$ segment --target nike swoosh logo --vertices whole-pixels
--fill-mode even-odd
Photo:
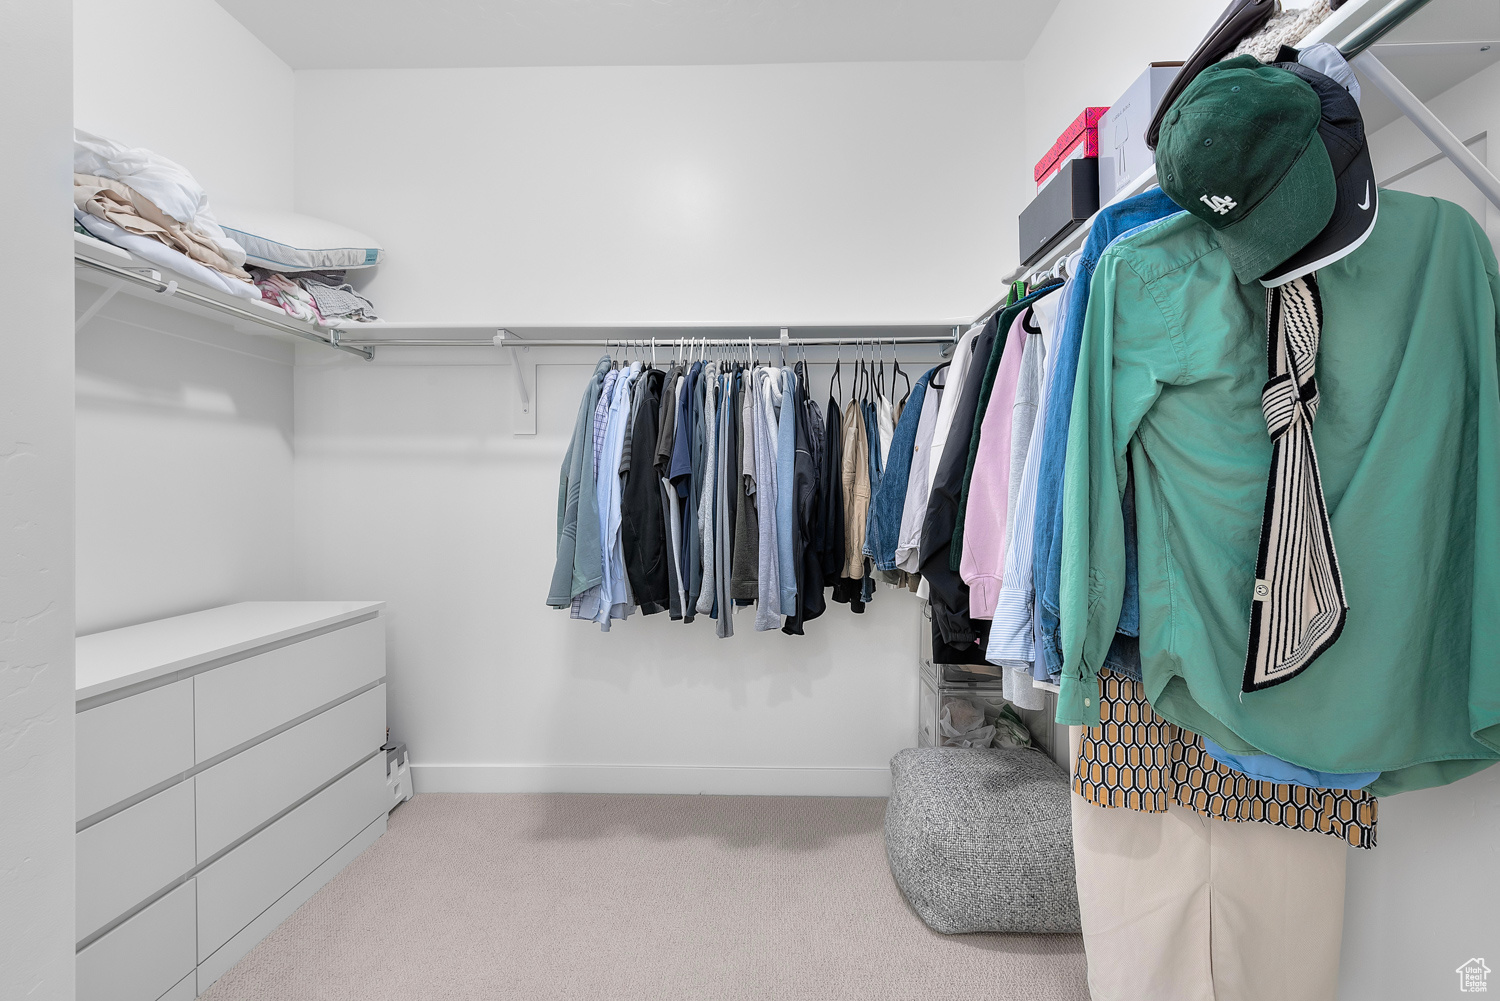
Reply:
[[[1370,183],[1367,181],[1365,190],[1364,201],[1358,205],[1358,208],[1363,211],[1367,211],[1370,207]]]

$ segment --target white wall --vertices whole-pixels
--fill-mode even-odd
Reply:
[[[77,629],[82,634],[242,600],[284,598],[293,594],[292,347],[274,340],[236,333],[224,325],[122,293],[84,327],[77,336]],[[78,282],[80,306],[99,294],[98,286]]]
[[[392,249],[367,289],[389,317],[511,323],[607,323],[666,320],[786,322],[933,321],[972,316],[992,302],[1001,276],[1016,260],[1016,217],[1028,196],[1008,180],[1025,173],[1010,126],[1022,101],[1019,64],[988,62],[360,71],[304,71],[297,73],[297,203],[299,211],[330,218],[369,233]],[[340,128],[329,130],[322,108],[341,108]],[[351,164],[352,138],[369,153]]]
[[[1500,64],[1494,64],[1426,103],[1460,140],[1465,141],[1486,132],[1488,139],[1473,147],[1492,172],[1500,172]],[[1500,211],[1488,203],[1473,185],[1444,159],[1395,187],[1445,197],[1462,205],[1484,223],[1493,242],[1500,242]],[[1382,180],[1422,162],[1438,152],[1408,119],[1402,118],[1370,135],[1369,143],[1377,177]]]
[[[1016,64],[953,63],[298,73],[297,208],[371,232],[392,250],[367,290],[387,317],[531,323],[881,321],[971,318],[998,295],[999,277],[1014,261],[1021,160],[1002,128],[1021,91]],[[593,353],[557,350],[540,356],[538,436],[510,435],[512,376],[491,353],[387,351],[373,364],[303,352],[297,371],[297,554],[304,597],[374,595],[390,601],[392,732],[409,742],[423,787],[766,792],[883,792],[891,753],[915,741],[917,600],[886,590],[862,618],[836,604],[800,638],[754,633],[743,616],[732,639],[717,642],[708,619],[687,627],[660,616],[624,623],[608,636],[543,606],[554,557],[555,483]],[[346,143],[328,140],[314,110],[333,101],[350,109],[346,130],[381,152],[349,170]]]
[[[1025,98],[1024,123],[1026,181],[1032,180],[1031,168],[1086,106],[1110,106],[1153,61],[1183,60],[1191,53],[1223,8],[1223,4],[1203,0],[1061,0],[1024,62]]]
[[[1491,903],[1500,896],[1500,768],[1494,768],[1449,786],[1388,798],[1380,801],[1379,846],[1371,852],[1350,851],[1340,995],[1344,1001],[1364,1001],[1371,998],[1435,998],[1457,993],[1455,969],[1470,958],[1500,954],[1500,926]],[[1470,146],[1494,172],[1500,167],[1492,150],[1500,149],[1500,66],[1496,64],[1427,103],[1463,141],[1486,130],[1490,138]],[[1456,201],[1485,223],[1493,241],[1497,235],[1497,213],[1451,163],[1443,159],[1395,183],[1393,187]],[[1377,177],[1384,179],[1427,159],[1437,150],[1403,118],[1371,135],[1370,144]]]
[[[883,589],[862,617],[835,603],[802,637],[752,632],[753,609],[736,618],[736,634],[720,642],[706,616],[690,625],[637,615],[606,634],[543,604],[554,561],[557,476],[589,364],[574,351],[569,363],[538,367],[539,433],[535,438],[511,436],[511,372],[495,364],[466,364],[452,353],[391,352],[372,364],[309,353],[297,366],[298,554],[303,597],[373,596],[388,600],[390,719],[393,734],[409,743],[420,789],[884,794],[890,755],[915,741],[918,602],[913,595]]]
[[[17,97],[0,107],[0,127],[8,155],[0,158],[0,185],[13,194],[0,247],[0,296],[7,306],[0,333],[0,997],[47,1001],[70,1001],[73,995],[74,867],[73,836],[73,474],[70,240],[66,224],[69,189],[70,9],[65,1],[0,4],[0,92]]]
[[[294,80],[292,70],[213,0],[74,0],[74,123],[85,129],[128,144],[146,147],[185,166],[205,188],[213,206],[236,204],[286,209],[292,206],[292,153]]]
[[[77,630],[82,634],[245,599],[286,597],[292,593],[292,348],[284,343],[232,331],[227,325],[121,293],[77,336]],[[292,71],[211,0],[74,0],[74,114],[77,125],[121,141],[141,145],[180,162],[203,184],[213,206],[238,203],[290,209],[292,202]],[[80,308],[92,303],[101,287],[77,281]]]

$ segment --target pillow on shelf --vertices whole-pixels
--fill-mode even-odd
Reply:
[[[383,248],[368,236],[335,223],[291,212],[260,209],[221,209],[223,220],[220,224],[226,233],[245,250],[247,264],[274,271],[293,272],[316,270],[345,270],[374,266],[383,258]]]

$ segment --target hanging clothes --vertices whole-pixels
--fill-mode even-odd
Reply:
[[[751,604],[758,596],[758,567],[759,529],[757,507],[754,417],[756,398],[753,382],[753,369],[743,369],[736,374],[739,405],[737,432],[739,440],[740,466],[737,489],[734,553],[731,582],[731,595],[738,604]]]
[[[1066,288],[1035,303],[1030,311],[1037,327],[1037,342],[1028,344],[1027,360],[1040,362],[1033,373],[1023,370],[1017,395],[1017,413],[1026,407],[1030,413],[1021,419],[1030,425],[1030,437],[1025,443],[1025,461],[1020,474],[1015,515],[1008,525],[1001,589],[997,599],[986,654],[988,661],[1032,673],[1036,659],[1035,637],[1038,626],[1035,613],[1032,561],[1037,484],[1044,431],[1044,410],[1053,355],[1048,349],[1054,338],[1059,309],[1067,294]]]
[[[608,517],[607,509],[600,506],[600,469],[607,439],[608,420],[613,402],[613,393],[621,372],[612,368],[605,376],[592,421],[592,448],[589,454],[592,467],[592,485],[593,495],[590,507],[595,513],[591,534],[594,540],[591,556],[598,569],[593,583],[573,597],[569,612],[572,618],[596,621],[601,587],[604,576],[603,547],[606,543],[603,520]]]
[[[726,367],[719,379],[718,429],[716,433],[717,453],[715,468],[715,548],[714,601],[710,611],[716,621],[716,634],[720,639],[733,635],[733,602],[730,592],[732,570],[735,487],[739,479],[735,430],[738,409],[734,394],[734,375]]]
[[[1268,824],[1331,836],[1360,849],[1375,847],[1378,800],[1366,789],[1330,789],[1254,779],[1221,763],[1207,753],[1203,737],[1170,724],[1154,712],[1141,684],[1111,673],[1101,675],[1102,726],[1083,729],[1075,759],[1073,790],[1095,806],[1159,813],[1174,805],[1220,820]]]
[[[862,407],[859,401],[851,399],[843,414],[843,459],[841,477],[843,496],[845,531],[845,560],[841,576],[844,580],[861,581],[865,574],[863,550],[870,494],[869,473],[869,441]]]
[[[621,495],[623,550],[630,586],[643,614],[654,614],[668,608],[670,600],[661,488],[655,465],[658,446],[661,396],[666,373],[652,368],[639,377],[631,407],[629,444],[622,459],[623,485]]]
[[[1500,461],[1500,399],[1494,353],[1500,285],[1488,240],[1472,217],[1453,204],[1391,190],[1382,193],[1379,218],[1359,250],[1317,272],[1324,313],[1318,357],[1323,416],[1318,423],[1317,457],[1350,604],[1349,627],[1296,682],[1242,694],[1256,552],[1271,451],[1259,395],[1267,363],[1248,332],[1267,329],[1264,290],[1239,283],[1210,229],[1195,217],[1179,215],[1117,242],[1100,258],[1085,325],[1066,472],[1061,621],[1065,662],[1059,720],[1097,719],[1097,666],[1115,631],[1123,591],[1124,547],[1119,502],[1124,454],[1152,475],[1135,480],[1140,575],[1161,585],[1141,587],[1141,656],[1147,694],[1157,714],[1235,753],[1259,750],[1318,772],[1382,772],[1369,791],[1381,795],[1454,781],[1500,760],[1500,674],[1474,668],[1475,653],[1500,646]]]
[[[776,473],[778,482],[776,552],[780,590],[780,613],[785,616],[795,615],[797,607],[797,566],[795,538],[798,532],[795,478],[796,448],[796,376],[790,367],[777,370],[780,378],[779,392],[776,396]]]
[[[1053,374],[1044,420],[1044,450],[1040,460],[1033,549],[1033,573],[1041,631],[1040,657],[1044,658],[1048,677],[1061,676],[1063,664],[1059,626],[1062,538],[1062,488],[1080,346],[1094,271],[1102,254],[1119,237],[1182,211],[1163,192],[1156,188],[1101,209],[1091,227],[1069,285],[1066,315],[1067,321],[1056,340]],[[1128,583],[1116,632],[1133,638],[1138,632],[1139,602],[1134,587]],[[1116,639],[1105,659],[1112,669],[1139,672],[1138,655],[1131,658]],[[1125,558],[1133,564],[1136,551],[1132,534]]]
[[[581,617],[593,619],[604,631],[609,631],[612,620],[627,618],[633,609],[633,601],[628,589],[621,536],[620,481],[619,474],[632,386],[640,367],[638,363],[628,368],[618,370],[613,385],[609,387],[610,400],[601,446],[598,479],[596,486],[600,514],[601,578],[600,584],[586,592],[578,604]]]
[[[846,558],[845,496],[843,490],[843,426],[838,404],[831,384],[829,399],[825,410],[824,451],[820,475],[821,484],[819,522],[821,546],[819,557],[823,586],[835,588],[833,599],[847,603],[848,597],[841,598],[839,589]]]
[[[967,441],[967,451],[964,461],[950,551],[950,570],[956,573],[960,570],[968,497],[983,430],[983,417],[988,411],[988,407],[1001,366],[1007,356],[1010,343],[1008,336],[1003,340],[996,340],[980,377],[977,392],[977,413]],[[1007,335],[1016,319],[1031,305],[1042,296],[1055,292],[1061,283],[1053,281],[1028,291],[1025,297],[1008,306],[998,316],[998,329],[1002,335]]]
[[[902,417],[893,429],[889,451],[889,461],[871,503],[871,514],[865,546],[866,555],[871,557],[876,572],[898,573],[896,553],[903,512],[910,489],[919,425],[929,383],[937,369],[932,369],[920,377],[912,391],[910,409],[903,409]]]
[[[699,474],[698,524],[701,558],[701,575],[698,582],[696,612],[705,615],[712,613],[715,598],[716,514],[717,451],[718,431],[717,408],[719,391],[717,363],[709,362],[703,368],[701,377],[703,389],[703,442],[701,450],[701,470]]]
[[[778,416],[781,393],[781,381],[777,369],[762,368],[756,370],[754,382],[756,399],[754,422],[756,477],[755,498],[759,517],[757,610],[754,629],[762,631],[779,628],[782,589],[778,553],[779,484],[777,480]]]
[[[1018,381],[1029,331],[1026,321],[1029,310],[1022,310],[1009,327],[990,395],[981,418],[982,433],[965,506],[968,512],[960,564],[960,576],[968,587],[970,617],[990,620],[999,595],[1009,512],[1010,481],[1014,472],[1012,431]]]
[[[790,398],[783,399],[783,411],[790,408],[794,416],[794,442],[789,512],[792,520],[793,610],[787,617],[782,628],[788,635],[803,635],[805,622],[822,612],[821,578],[815,565],[811,576],[807,564],[816,510],[817,470],[810,431],[810,418],[816,417],[816,406],[809,414],[806,396],[806,366],[799,362],[789,373]],[[816,590],[816,598],[811,597],[810,590]]]
[[[949,363],[944,363],[928,372],[926,390],[919,403],[914,398],[908,409],[920,412],[913,442],[907,489],[904,495],[894,556],[896,567],[915,577],[920,565],[920,536],[928,500],[931,480],[929,473],[937,423],[944,387],[942,380],[950,374]]]
[[[1000,317],[991,317],[974,341],[971,352],[977,363],[968,366],[961,387],[950,384],[949,399],[957,400],[950,413],[950,427],[931,490],[923,527],[920,569],[928,590],[932,613],[946,644],[965,648],[978,642],[979,635],[969,613],[969,590],[957,573],[951,569],[949,555],[952,544],[968,447],[976,419],[986,367],[976,359],[989,359],[999,334]]]
[[[665,553],[664,563],[668,584],[668,608],[670,618],[675,621],[682,619],[685,594],[681,584],[680,560],[681,544],[680,506],[676,491],[669,478],[676,426],[678,395],[682,379],[682,366],[676,364],[666,372],[663,382],[658,421],[658,436],[654,459],[654,469],[661,492],[661,504]]]
[[[1174,805],[1159,814],[1100,808],[1072,795],[1073,850],[1090,996],[1101,1001],[1149,998],[1158,1001],[1325,1001],[1336,996],[1344,912],[1347,848],[1334,839],[1264,824],[1230,822],[1204,816]]]
[[[596,503],[593,487],[593,418],[611,361],[607,355],[600,359],[582,397],[569,447],[563,462],[559,488],[556,562],[547,600],[548,606],[569,608],[574,597],[597,582],[598,571],[594,561],[598,552]]]

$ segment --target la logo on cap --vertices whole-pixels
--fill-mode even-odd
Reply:
[[[1228,196],[1210,195],[1201,195],[1200,200],[1211,209],[1221,215],[1227,215],[1229,211],[1237,207],[1237,202]]]

